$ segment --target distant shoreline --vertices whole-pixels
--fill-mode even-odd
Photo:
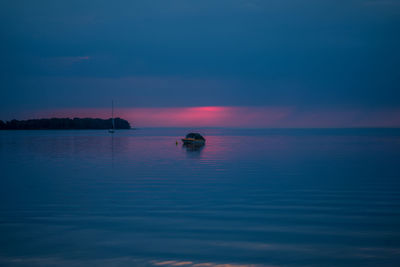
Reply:
[[[42,119],[16,120],[12,120],[4,122],[0,119],[0,130],[103,130],[112,128],[112,119],[86,118],[46,118]],[[115,125],[115,129],[132,129],[128,121],[120,118],[115,118],[114,121]]]

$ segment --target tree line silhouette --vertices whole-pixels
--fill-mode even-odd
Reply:
[[[35,130],[66,129],[112,129],[112,119],[85,118],[51,118],[49,119],[40,119],[18,120],[13,120],[4,122],[0,119],[0,130]],[[131,127],[128,121],[120,118],[114,118],[115,129],[130,129]]]

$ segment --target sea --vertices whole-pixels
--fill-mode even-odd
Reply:
[[[186,267],[303,266],[400,266],[400,129],[227,129],[146,128],[131,130],[118,130],[113,134],[100,130],[0,131],[0,266],[182,266]],[[183,146],[181,140],[190,131],[200,132],[207,140],[204,147]]]

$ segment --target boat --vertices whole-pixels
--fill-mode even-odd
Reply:
[[[113,133],[115,132],[115,128],[114,115],[113,116],[114,112],[114,105],[112,100],[112,120],[111,118],[112,122],[112,127],[113,128],[109,129],[109,133]]]
[[[203,136],[198,133],[188,133],[185,138],[182,139],[183,144],[186,145],[204,145],[206,140],[205,139]]]

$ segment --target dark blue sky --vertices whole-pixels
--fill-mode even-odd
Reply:
[[[400,109],[400,1],[394,0],[270,0],[240,0],[112,1],[39,1],[3,0],[0,4],[0,81],[2,102],[0,112],[6,117],[33,109],[109,107],[109,98],[114,98],[121,107],[240,106],[288,106],[300,109],[340,109],[344,108],[373,109]]]

